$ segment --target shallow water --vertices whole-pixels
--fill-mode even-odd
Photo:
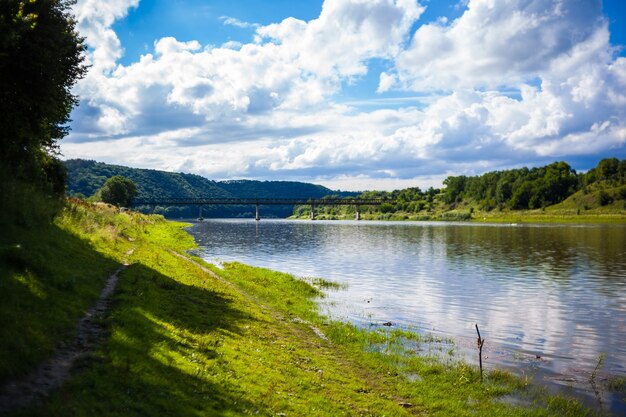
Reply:
[[[584,397],[588,404],[626,414],[624,399],[603,389],[598,396],[589,381],[600,357],[602,361],[596,381],[615,376],[626,376],[626,225],[493,225],[423,222],[344,222],[268,220],[209,220],[190,229],[200,247],[197,254],[211,262],[236,261],[290,273],[303,277],[320,277],[346,285],[346,289],[328,292],[321,309],[333,317],[365,325],[379,325],[386,321],[423,332],[454,338],[460,353],[470,361],[477,360],[475,324],[479,325],[485,344],[485,366],[505,368],[530,376],[554,390]]]

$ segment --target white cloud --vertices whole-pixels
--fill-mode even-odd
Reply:
[[[241,42],[235,41],[227,41],[221,45],[221,48],[239,50],[243,45]]]
[[[220,20],[222,20],[223,24],[226,25],[234,26],[240,28],[257,28],[260,26],[259,24],[242,21],[236,18],[227,16],[222,16],[221,15]]]
[[[410,89],[421,91],[436,89],[449,90],[459,88],[494,88],[506,85],[515,85],[550,70],[556,61],[568,56],[582,43],[586,42],[600,31],[606,32],[606,23],[602,18],[600,0],[573,1],[555,0],[470,0],[467,5],[468,9],[461,17],[447,24],[440,22],[422,25],[413,36],[410,46],[398,56],[396,70],[401,81]]]
[[[92,73],[111,70],[115,65],[116,61],[122,56],[123,50],[119,40],[111,27],[115,21],[127,15],[129,9],[138,6],[140,0],[109,0],[105,1],[97,0],[78,0],[72,9],[78,22],[77,27],[81,35],[85,37],[85,41],[90,49],[89,59],[93,67]]]
[[[76,7],[79,26],[90,44],[93,67],[77,88],[84,101],[74,115],[73,134],[61,145],[66,157],[83,157],[149,168],[191,171],[216,178],[238,177],[312,179],[356,189],[369,178],[372,184],[392,186],[466,172],[479,172],[569,156],[608,152],[626,147],[626,58],[614,59],[608,32],[597,1],[521,0],[470,0],[462,17],[421,26],[409,40],[411,28],[424,9],[412,0],[326,0],[319,18],[307,22],[291,18],[257,29],[254,43],[229,42],[217,48],[167,37],[154,41],[154,54],[143,55],[139,61],[127,66],[116,64],[123,51],[110,25],[139,0],[107,2],[80,1]],[[374,58],[386,60],[390,68],[379,74],[377,106],[394,102],[394,108],[366,111],[358,102],[335,104],[343,85],[357,82],[369,69],[367,64]],[[386,97],[395,88],[416,93],[408,100]],[[222,17],[224,24],[247,24],[232,18]]]
[[[178,42],[175,38],[171,37],[165,37],[155,42],[155,52],[159,55],[163,56],[177,54],[186,51],[192,52],[201,49],[200,43],[194,40],[187,42]]]
[[[320,18],[309,22],[288,19],[279,24],[258,28],[257,33],[264,39],[257,43],[241,45],[236,50],[229,47],[203,49],[197,41],[181,42],[169,36],[155,41],[155,55],[146,54],[134,65],[114,67],[115,59],[120,57],[119,47],[116,54],[110,53],[110,43],[101,37],[94,37],[93,56],[107,54],[106,65],[95,66],[84,82],[79,85],[79,94],[88,97],[90,105],[101,109],[100,117],[109,119],[113,109],[124,115],[131,133],[137,126],[138,118],[146,113],[146,105],[162,107],[160,114],[181,107],[210,121],[234,121],[270,111],[301,111],[325,104],[325,99],[338,90],[340,80],[365,73],[365,60],[378,56],[389,56],[398,49],[412,22],[418,17],[421,10],[414,2],[383,0],[368,2],[352,0],[331,0],[326,2]],[[80,4],[77,17],[85,19],[80,25],[85,27],[111,25],[115,17],[122,17],[125,11],[120,2],[116,9],[105,14],[101,21],[94,23],[92,14],[84,14],[87,4]],[[236,20],[224,17],[224,23],[235,24]],[[104,128],[111,125],[103,121],[96,124]],[[111,135],[111,131],[103,130],[103,135]],[[336,31],[343,27],[348,30]]]
[[[372,58],[391,58],[397,54],[408,35],[408,31],[424,10],[417,2],[410,0],[328,0],[324,2],[320,17],[307,23],[293,18],[289,18],[280,23],[258,28],[259,41],[268,38],[276,42],[286,51],[296,57],[298,66],[308,72],[324,78],[363,76],[367,71],[366,60]]]
[[[394,85],[397,81],[396,76],[392,74],[392,75],[385,73],[387,72],[382,72],[380,75],[379,80],[379,84],[377,90],[378,93],[383,93],[390,90]]]

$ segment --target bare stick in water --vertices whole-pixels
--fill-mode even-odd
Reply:
[[[475,325],[478,336],[477,342],[477,346],[479,350],[479,363],[480,371],[481,383],[483,379],[482,353],[482,351],[483,345],[485,340],[481,338],[478,326],[477,324]]]

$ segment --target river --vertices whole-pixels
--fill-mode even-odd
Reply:
[[[343,285],[342,290],[330,291],[320,303],[322,312],[336,319],[347,320],[362,326],[376,326],[387,323],[454,340],[458,355],[473,363],[477,361],[475,324],[479,325],[485,344],[485,366],[509,369],[519,375],[525,375],[556,392],[577,396],[592,406],[626,414],[624,396],[602,388],[607,378],[626,377],[626,225],[540,225],[532,224],[506,225],[430,222],[411,222],[248,220],[209,220],[189,228],[199,246],[197,254],[211,263],[234,261],[286,272],[302,277],[320,277]]]

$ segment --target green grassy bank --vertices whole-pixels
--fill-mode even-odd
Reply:
[[[398,221],[467,221],[479,223],[575,223],[588,224],[601,223],[626,224],[626,211],[617,202],[606,207],[596,207],[588,209],[575,207],[571,204],[561,204],[543,209],[527,210],[481,210],[470,204],[461,204],[452,209],[448,205],[440,204],[433,209],[415,213],[404,212],[400,211],[387,213],[381,213],[375,210],[362,212],[361,220]],[[316,216],[316,220],[354,220],[355,213],[332,207],[320,207],[319,212]],[[290,219],[310,220],[308,212],[304,215],[293,215]]]
[[[2,239],[0,377],[5,382],[30,370],[53,351],[54,347],[73,336],[76,321],[95,300],[105,278],[120,265],[129,249],[134,248],[129,267],[123,271],[107,317],[102,320],[107,333],[94,352],[79,363],[72,377],[40,406],[15,412],[18,416],[345,416],[388,416],[423,415],[448,416],[582,416],[591,414],[574,401],[557,397],[535,396],[526,407],[513,406],[500,399],[507,394],[524,395],[533,390],[523,381],[498,370],[487,373],[483,384],[476,369],[456,360],[453,355],[444,360],[416,354],[425,341],[418,335],[386,328],[375,331],[360,330],[348,324],[330,321],[318,314],[314,300],[328,283],[316,281],[317,287],[281,273],[230,263],[222,270],[179,255],[195,245],[181,223],[167,222],[160,217],[118,212],[105,206],[70,204],[47,229],[14,230]]]
[[[453,221],[483,223],[550,223],[611,224],[626,224],[626,212],[599,212],[591,213],[574,210],[542,210],[524,210],[480,211],[456,210],[438,213],[427,213],[419,214],[402,212],[381,214],[363,214],[360,220],[391,221]],[[354,215],[330,214],[317,215],[315,220],[354,220]],[[310,216],[291,216],[290,219],[309,220]]]

